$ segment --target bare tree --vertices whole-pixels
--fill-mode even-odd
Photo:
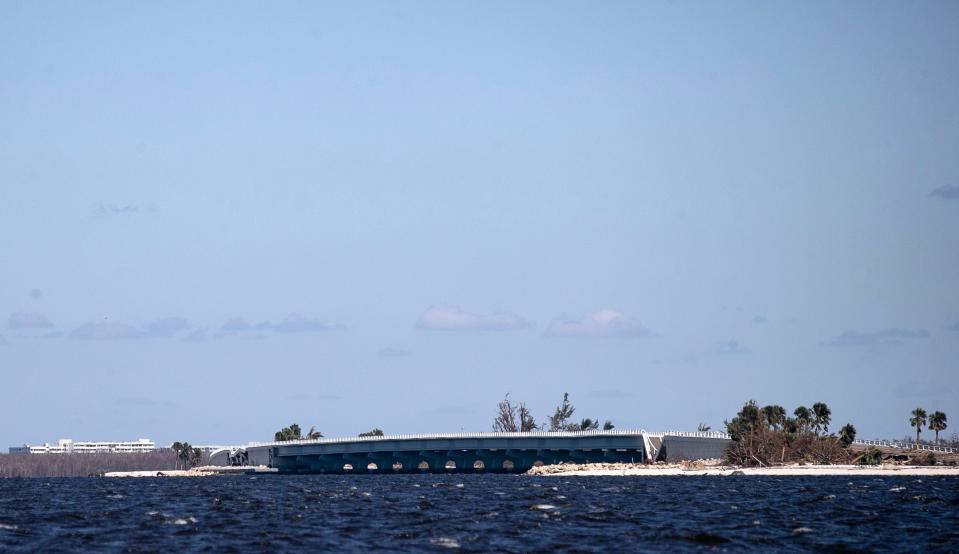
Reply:
[[[538,429],[538,426],[534,418],[525,403],[521,403],[518,410],[520,421],[520,430],[523,432],[530,432]]]
[[[513,406],[509,398],[509,393],[507,393],[503,400],[497,404],[497,414],[494,420],[493,426],[493,430],[497,432],[517,432],[518,430],[516,419],[517,408]]]

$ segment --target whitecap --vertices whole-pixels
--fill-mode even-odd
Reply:
[[[430,540],[431,544],[442,547],[449,548],[460,548],[461,546],[456,540],[451,538],[445,537],[439,537]]]
[[[530,509],[539,510],[551,510],[556,509],[556,505],[546,504],[535,504],[530,507]]]
[[[807,533],[812,532],[812,529],[807,527],[800,527],[793,530],[794,535],[795,534]]]
[[[0,523],[0,530],[9,530],[13,531],[18,529],[18,526],[14,525]]]
[[[187,520],[180,518],[176,518],[172,523],[176,525],[185,525],[189,522]]]
[[[891,492],[900,492],[906,489],[906,487],[893,487],[888,490]]]

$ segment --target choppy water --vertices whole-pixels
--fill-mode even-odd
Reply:
[[[532,477],[505,475],[319,476],[263,476],[194,478],[118,479],[0,479],[0,550],[19,551],[81,550],[85,551],[162,550],[254,551],[263,549],[304,550],[503,551],[719,550],[946,551],[959,550],[959,478],[863,477]]]

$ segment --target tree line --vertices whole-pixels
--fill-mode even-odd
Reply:
[[[149,452],[121,453],[23,454],[0,454],[0,478],[41,478],[94,476],[113,471],[158,471],[173,470],[182,467],[184,462],[174,450],[163,448]],[[193,465],[200,465],[206,462],[206,454],[200,451],[199,458],[194,458]]]
[[[310,440],[322,438],[324,435],[313,427],[304,435],[299,425],[293,422],[289,427],[285,427],[278,431],[274,435],[274,442],[281,442],[297,440]],[[371,437],[384,436],[384,431],[378,428],[373,428],[372,430],[358,434],[359,437]]]
[[[498,402],[496,415],[493,421],[493,431],[498,432],[529,432],[539,430],[554,431],[580,431],[597,430],[599,426],[599,419],[584,418],[577,422],[573,418],[576,408],[569,402],[569,393],[564,393],[562,402],[555,409],[552,415],[547,417],[548,424],[541,425],[537,423],[531,412],[524,402],[513,403],[508,392],[502,401]],[[612,430],[615,426],[610,420],[606,420],[602,426],[603,430]]]
[[[755,465],[766,466],[775,463],[798,462],[835,463],[849,460],[848,446],[855,442],[856,428],[847,422],[837,433],[830,434],[831,411],[825,403],[817,402],[810,407],[798,406],[790,417],[782,406],[776,405],[759,406],[754,400],[749,400],[733,419],[725,422],[726,429],[732,441],[726,452],[726,461],[738,465]]]

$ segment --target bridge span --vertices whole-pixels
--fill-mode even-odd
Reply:
[[[722,433],[685,433],[681,432],[651,433],[641,430],[612,430],[608,431],[502,433],[463,433],[366,437],[330,438],[250,444],[246,446],[220,450],[211,454],[211,463],[215,465],[264,465],[278,469],[282,473],[419,473],[423,472],[492,473],[522,473],[537,465],[562,463],[627,462],[641,463],[664,460],[720,458],[729,442],[729,436]]]

